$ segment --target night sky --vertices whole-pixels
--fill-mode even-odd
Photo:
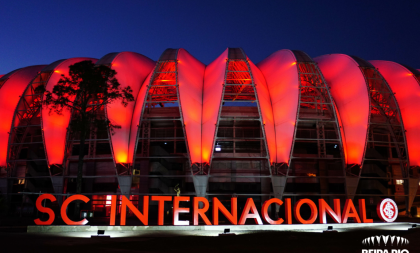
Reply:
[[[2,0],[0,4],[0,75],[25,66],[51,63],[60,59],[75,57],[89,57],[100,58],[109,52],[133,51],[157,60],[162,52],[167,48],[184,48],[205,64],[209,64],[228,47],[242,47],[253,62],[257,63],[275,51],[282,49],[297,49],[305,51],[312,57],[333,53],[342,53],[359,56],[367,60],[390,60],[420,68],[420,1],[285,1],[180,1],[88,1],[46,1],[10,1]]]

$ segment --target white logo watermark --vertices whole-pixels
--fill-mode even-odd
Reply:
[[[377,247],[403,247],[409,245],[409,240],[403,237],[398,236],[384,235],[377,235],[379,236],[374,236],[368,237],[361,241],[364,246],[373,247],[377,248],[375,249],[362,249],[362,253],[408,253],[410,252],[406,249],[380,249]],[[393,215],[392,213],[391,216]]]
[[[409,241],[405,238],[397,236],[393,236],[387,235],[388,236],[382,235],[380,236],[372,236],[367,238],[362,241],[362,244],[368,246],[404,246],[409,244]]]

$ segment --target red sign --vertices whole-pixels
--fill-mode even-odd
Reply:
[[[394,201],[394,200],[387,198],[388,199],[384,199],[378,204],[377,209],[377,213],[381,220],[388,222],[394,222],[398,215],[398,209],[397,205]]]
[[[268,200],[263,203],[260,215],[252,198],[248,198],[242,212],[238,218],[237,205],[237,198],[231,198],[231,207],[229,211],[216,197],[212,198],[212,214],[211,221],[206,214],[210,207],[209,201],[203,197],[192,197],[193,205],[192,211],[190,208],[180,207],[180,202],[189,202],[192,198],[188,196],[143,196],[143,211],[138,210],[126,196],[121,196],[121,206],[120,225],[126,225],[126,218],[127,208],[146,226],[148,225],[149,209],[149,201],[154,201],[158,202],[158,225],[164,225],[164,203],[172,201],[173,205],[173,225],[191,225],[189,220],[179,220],[179,213],[193,213],[192,225],[198,225],[200,217],[206,225],[219,225],[219,212],[223,215],[234,225],[244,225],[247,219],[253,219],[256,224],[262,225],[264,221],[269,224],[292,224],[292,213],[297,221],[302,224],[313,224],[319,215],[319,219],[320,223],[327,223],[327,215],[331,217],[336,223],[346,223],[350,217],[357,223],[372,223],[374,220],[366,218],[366,208],[364,199],[359,199],[359,210],[358,213],[351,199],[346,199],[342,213],[339,199],[334,199],[334,204],[332,209],[324,199],[318,199],[318,207],[315,202],[309,199],[302,199],[296,202],[292,209],[291,198],[286,198],[284,202],[280,199],[274,198]],[[69,219],[66,212],[69,204],[75,200],[81,200],[86,203],[91,200],[83,195],[74,195],[67,198],[63,203],[61,207],[61,216],[64,222],[68,225],[84,225],[88,223],[87,218],[80,221],[74,221]],[[55,218],[54,210],[42,206],[42,200],[56,201],[56,198],[50,194],[44,194],[37,198],[36,206],[40,212],[49,214],[49,219],[45,221],[38,219],[34,220],[35,224],[40,225],[51,225]],[[274,220],[269,216],[268,211],[269,207],[274,204],[280,206],[284,204],[285,208],[285,217]],[[110,227],[115,225],[117,201],[117,195],[112,195],[111,202]],[[305,205],[309,206],[311,213],[309,219],[304,219],[301,215],[301,207]],[[391,200],[394,204],[396,210],[395,202]]]

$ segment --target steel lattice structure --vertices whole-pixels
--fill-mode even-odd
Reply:
[[[79,140],[77,134],[68,130],[69,123],[76,115],[70,111],[60,116],[49,113],[48,109],[41,106],[43,95],[36,92],[36,88],[41,85],[51,91],[63,75],[68,75],[68,66],[87,59],[98,65],[105,65],[115,70],[121,87],[131,87],[135,101],[126,107],[117,103],[101,106],[100,96],[92,100],[90,110],[96,110],[99,118],[108,119],[120,128],[103,132],[92,129],[86,143],[86,154],[84,158],[84,194],[94,196],[91,208],[106,213],[107,194],[119,194],[129,196],[141,206],[142,202],[138,196],[158,194],[173,196],[179,188],[183,195],[239,197],[252,196],[255,202],[261,204],[270,196],[300,198],[360,198],[369,196],[374,204],[382,195],[394,198],[401,208],[411,208],[416,198],[419,181],[418,170],[420,163],[420,121],[416,118],[420,105],[416,94],[420,94],[419,71],[408,66],[386,61],[367,61],[354,56],[334,54],[312,58],[299,50],[279,50],[255,65],[240,48],[228,48],[212,62],[206,66],[183,49],[167,49],[156,62],[142,55],[132,52],[110,53],[98,60],[90,58],[74,58],[57,61],[46,66],[32,66],[16,70],[0,77],[0,191],[7,194],[9,203],[17,210],[28,203],[34,202],[33,194],[41,192],[66,195],[74,191]]]

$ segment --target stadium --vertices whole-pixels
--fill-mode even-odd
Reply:
[[[420,156],[420,118],[416,116],[420,109],[420,72],[412,67],[389,61],[367,61],[358,57],[341,54],[332,54],[312,58],[302,51],[292,50],[279,50],[257,64],[253,63],[241,48],[228,48],[207,66],[183,49],[167,49],[156,62],[140,54],[131,52],[110,53],[100,59],[86,58],[73,58],[57,61],[50,64],[25,67],[0,76],[0,190],[7,207],[0,211],[8,215],[34,217],[38,215],[35,206],[36,198],[42,193],[50,193],[56,196],[59,205],[68,195],[75,194],[80,138],[67,130],[73,116],[70,111],[59,115],[50,113],[42,104],[43,94],[35,91],[41,85],[50,91],[57,84],[62,75],[68,75],[70,65],[87,59],[98,65],[107,65],[117,72],[116,77],[123,87],[130,86],[136,100],[125,107],[118,102],[103,107],[98,115],[122,127],[113,131],[91,131],[85,146],[82,194],[93,200],[83,205],[83,209],[92,211],[95,217],[110,217],[111,195],[126,195],[140,209],[143,205],[141,196],[154,195],[216,197],[228,207],[232,196],[238,198],[238,211],[244,206],[247,198],[253,198],[258,209],[270,198],[290,198],[294,201],[305,198],[316,200],[322,198],[331,203],[336,199],[365,199],[369,217],[377,218],[376,205],[385,197],[395,199],[401,214],[416,216],[420,201],[418,197]],[[275,216],[284,211],[274,205],[270,213]],[[157,211],[158,204],[151,202],[149,208]],[[168,203],[167,215],[172,211]]]

